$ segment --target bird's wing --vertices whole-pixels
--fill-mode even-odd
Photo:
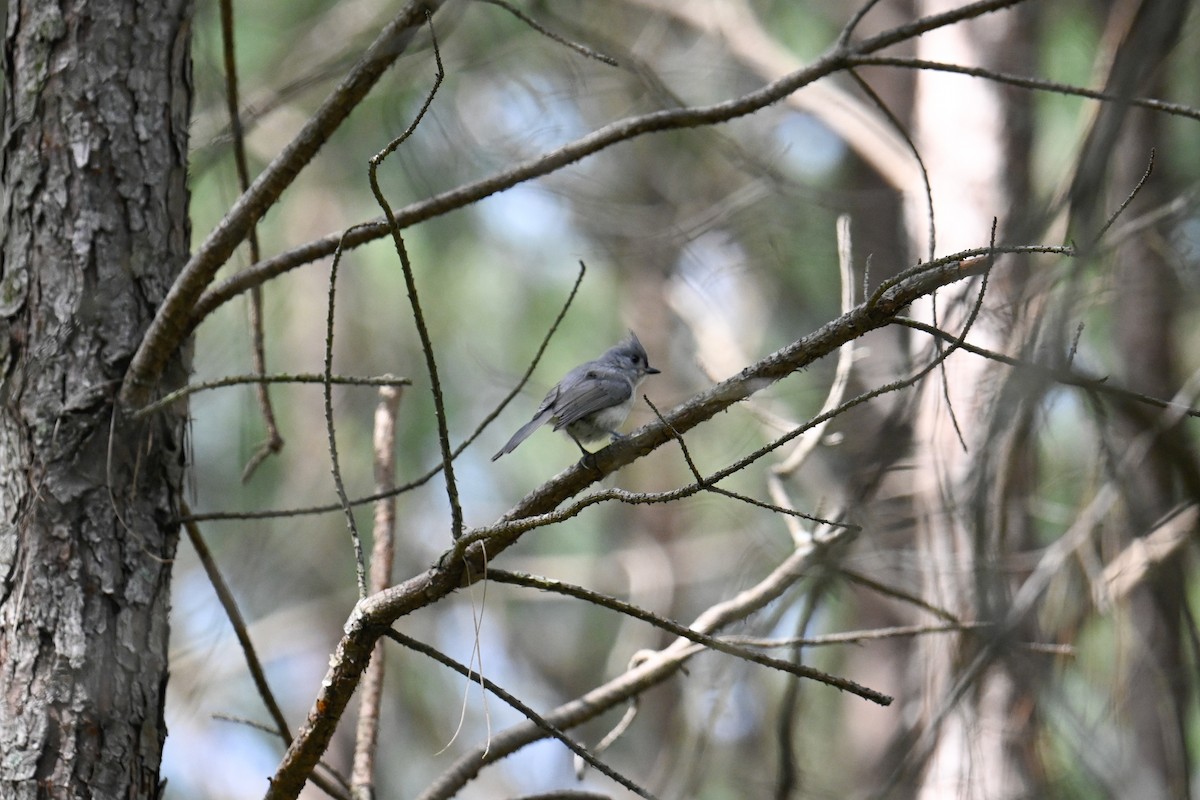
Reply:
[[[632,395],[632,387],[627,378],[594,368],[585,371],[569,388],[560,391],[554,406],[556,422],[554,429],[559,430],[593,413],[626,402]]]

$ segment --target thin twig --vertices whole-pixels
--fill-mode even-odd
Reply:
[[[848,48],[849,43],[854,31],[869,11],[877,5],[880,0],[866,0],[854,13],[842,30],[837,41],[838,48]]]
[[[184,523],[184,529],[237,639],[251,677],[257,691],[274,723],[274,728],[249,721],[243,721],[280,738],[286,747],[292,743],[292,735],[289,726],[269,684],[237,602],[222,574],[198,526],[194,523]],[[313,782],[333,798],[348,798],[347,794],[320,776],[314,775]],[[189,513],[186,502],[180,499],[181,511],[185,514]],[[331,770],[332,774],[344,782],[336,772]]]
[[[349,791],[349,783],[340,773],[324,761],[320,761],[317,766],[326,771],[337,785],[322,776],[314,774],[311,779],[315,785],[331,797],[341,800],[352,800]],[[212,713],[212,719],[246,727],[274,736],[277,732],[271,726],[248,718],[221,712]]]
[[[776,770],[774,797],[778,800],[787,800],[795,795],[800,770],[798,764],[795,727],[799,711],[800,700],[803,687],[799,681],[792,681],[785,686],[777,706],[775,735],[778,766]],[[799,633],[806,631],[816,613],[821,597],[827,593],[831,580],[830,569],[822,569],[820,564],[809,589],[802,598],[800,612],[797,616],[795,630]],[[792,662],[799,664],[803,655],[803,646],[795,645],[789,649]]]
[[[329,281],[324,359],[324,374],[323,389],[324,415],[332,473],[336,490],[347,521],[354,553],[357,588],[360,599],[367,595],[366,571],[362,544],[354,514],[349,502],[340,468],[332,404],[332,375],[336,282],[342,252],[339,248],[332,262]]]
[[[926,250],[926,259],[933,262],[936,252],[936,227],[931,179],[918,147],[902,123],[888,105],[858,73],[854,68],[847,69],[849,75],[883,115],[896,132],[905,142],[918,166],[924,191],[928,221],[928,228],[927,232],[929,239]]]
[[[853,55],[847,60],[855,66],[889,66],[907,69],[939,71],[959,74],[1028,89],[1044,91],[1139,107],[1186,118],[1200,120],[1200,109],[1191,106],[1149,98],[1135,97],[1090,89],[1060,82],[1009,74],[989,69],[913,58],[861,55]]]
[[[1100,241],[1106,233],[1122,214],[1142,189],[1152,174],[1155,160],[1156,149],[1151,147],[1147,166],[1142,176],[1117,209],[1108,219],[1093,238],[1092,245]]]
[[[645,610],[633,604],[565,582],[520,572],[493,569],[488,577],[493,581],[558,593],[610,609],[642,621],[713,650],[799,677],[813,680],[856,695],[883,706],[890,704],[892,698],[854,682],[807,666],[769,657],[722,639],[711,636]]]
[[[545,719],[513,695],[468,667],[450,658],[440,651],[393,629],[388,629],[383,634],[402,646],[427,656],[465,677],[469,681],[476,682],[518,711],[540,730],[561,742],[574,753],[602,773],[641,797],[653,800],[654,796],[648,790],[622,775],[598,759],[583,746],[571,738],[562,730]]]
[[[240,192],[245,193],[250,185],[249,173],[245,150],[244,134],[241,120],[233,20],[232,0],[219,0],[226,85],[225,94],[229,116],[233,152]],[[281,450],[285,443],[279,432],[267,386],[259,382],[255,388],[267,433],[265,440],[247,462],[242,474],[242,482],[246,483],[260,464],[270,455]],[[261,287],[255,287],[251,292],[248,311],[251,330],[253,367],[258,375],[265,375],[266,369]],[[249,227],[247,238],[251,264],[261,260],[256,222]]]
[[[950,393],[950,382],[944,360],[940,368],[942,395],[948,417],[960,446],[964,453],[968,452],[968,447]],[[988,268],[983,273],[974,312],[966,327],[969,327],[982,303],[987,286],[987,281],[995,256],[988,255]],[[989,246],[995,247],[998,219],[993,216],[990,232]],[[931,317],[935,325],[937,324],[937,298],[935,293],[931,296],[932,304],[932,312]],[[940,340],[935,340],[937,348],[941,346]],[[959,337],[961,341],[965,339],[965,328],[963,335]]]
[[[841,302],[840,313],[845,314],[850,312],[857,303],[853,275],[853,254],[851,234],[851,220],[849,215],[843,214],[835,221],[838,246],[838,263],[841,288],[840,297]],[[835,375],[819,413],[824,413],[836,407],[843,400],[855,359],[855,345],[853,340],[839,348]],[[790,476],[806,462],[819,443],[827,426],[823,424],[812,429],[810,436],[804,437],[790,453],[771,468],[771,477],[776,478]]]
[[[564,37],[549,30],[506,0],[478,0],[502,8],[540,34],[584,56],[614,67],[619,66],[618,62],[614,58],[594,50],[580,43],[569,40]]]
[[[225,614],[233,629],[244,657],[253,682],[276,727],[272,732],[280,737],[286,745],[292,742],[290,728],[278,704],[270,687],[235,598],[219,569],[197,525],[188,521],[183,527]],[[188,514],[187,502],[181,499],[181,512]]]
[[[733,499],[752,506],[790,517],[794,517],[856,532],[862,529],[857,525],[826,519],[798,511],[794,509],[761,501],[740,493],[715,486],[713,481],[702,476],[694,461],[683,437],[663,416],[657,407],[643,394],[643,398],[650,407],[659,421],[664,425],[679,445],[686,464],[694,479],[694,485],[685,488],[706,491]],[[631,493],[622,498],[627,502],[635,495]],[[646,498],[653,495],[645,493]]]
[[[188,385],[165,395],[160,399],[136,411],[132,416],[136,420],[154,413],[174,403],[183,398],[202,391],[252,383],[305,384],[325,384],[380,387],[389,386],[395,387],[410,385],[412,380],[388,375],[373,377],[326,376],[312,373],[287,374],[283,373],[271,375],[246,375],[230,376]],[[341,506],[334,506],[331,510],[337,510]]]
[[[606,751],[627,732],[637,717],[640,704],[640,697],[636,695],[630,699],[625,712],[617,723],[593,748],[595,754],[599,756]],[[574,772],[577,780],[582,780],[586,772],[587,763],[577,757],[573,761]],[[639,654],[635,654],[634,659],[640,660]]]
[[[791,510],[795,506],[783,480],[796,472],[816,450],[829,423],[828,420],[811,429],[793,448],[771,467],[766,476],[767,491],[777,505]],[[850,215],[844,214],[837,219],[835,228],[837,236],[838,269],[841,287],[840,296],[840,314],[850,313],[856,303]],[[827,412],[838,406],[844,399],[856,356],[855,344],[853,340],[840,346],[834,377],[818,414]],[[785,516],[783,521],[796,546],[811,537],[811,532],[807,531],[795,517]]]
[[[453,466],[454,455],[450,443],[445,404],[432,342],[421,306],[414,273],[401,230],[391,207],[379,186],[377,172],[382,162],[413,134],[429,109],[444,78],[444,71],[435,33],[430,19],[430,30],[436,66],[435,80],[421,107],[406,130],[370,159],[368,169],[369,181],[373,195],[384,212],[400,262],[412,313],[425,361],[433,401],[447,497],[451,512],[451,537],[456,540],[462,533],[463,517]]]
[[[866,302],[866,306],[872,306],[889,291],[900,284],[921,274],[951,264],[958,263],[964,271],[973,270],[975,275],[982,270],[984,264],[987,260],[1003,254],[1022,254],[1026,255],[1043,254],[1073,257],[1077,256],[1076,250],[1073,246],[1034,245],[1032,246],[1005,246],[974,248],[939,258],[933,261],[918,263],[883,281]]]
[[[522,391],[538,365],[553,336],[561,324],[573,302],[587,270],[585,261],[579,260],[579,272],[565,301],[540,342],[527,368],[513,388],[502,400],[493,411],[480,422],[472,436],[464,443],[463,447],[470,443],[490,422],[497,418],[507,405]]]
[[[913,594],[883,583],[843,566],[839,568],[842,575],[852,582],[860,585],[882,595],[896,599],[922,609],[954,625],[961,625],[959,618],[954,613],[932,604]]]
[[[723,636],[721,640],[749,647],[776,648],[800,646],[811,647],[851,644],[900,638],[907,638],[937,633],[949,633],[976,630],[991,627],[993,623],[984,622],[922,625],[896,626],[869,630],[843,632],[811,637],[766,638],[737,635]]]
[[[1179,407],[1174,400],[1166,400],[1130,390],[1110,383],[1107,377],[1095,377],[1067,368],[1057,368],[1023,360],[979,346],[964,342],[959,345],[963,350],[1011,367],[1028,371],[1038,376],[1065,385],[1074,386],[1092,392],[1162,409],[1171,409],[1185,416],[1200,418],[1200,409],[1192,407]],[[907,318],[896,318],[897,324],[949,341],[955,338],[952,334],[922,322]]]

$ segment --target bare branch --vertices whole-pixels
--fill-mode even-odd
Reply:
[[[1170,409],[1184,416],[1200,418],[1200,408],[1179,405],[1176,400],[1165,400],[1131,390],[1114,384],[1106,377],[1097,377],[1066,367],[1055,367],[1023,360],[963,341],[959,345],[960,349],[1005,365],[1030,372],[1043,378],[1065,385],[1074,386],[1096,394],[1109,396],[1162,409]],[[949,341],[955,339],[953,335],[925,323],[907,318],[896,318],[895,323]]]
[[[1149,577],[1157,567],[1175,556],[1181,548],[1193,540],[1200,517],[1200,509],[1195,504],[1177,509],[1146,535],[1136,538],[1106,566],[1094,592],[1097,605],[1102,608],[1109,608],[1113,603],[1126,597]]]
[[[375,779],[374,768],[385,671],[385,649],[378,643],[371,661],[363,678],[351,780],[355,800],[368,800],[374,796]],[[395,464],[395,427],[402,391],[399,387],[384,387],[379,391],[380,398],[376,409],[373,441],[376,489],[379,494],[387,494],[394,484]],[[368,589],[372,593],[381,591],[390,585],[395,552],[395,496],[376,502]]]
[[[926,31],[1024,2],[1024,0],[987,0],[910,23],[852,46],[850,50],[834,49],[810,65],[790,73],[738,98],[707,106],[659,111],[614,122],[555,150],[481,180],[414,203],[396,212],[396,223],[403,228],[462,207],[523,182],[550,173],[618,143],[648,134],[717,124],[750,114],[776,103],[796,91],[845,68],[852,57],[859,57],[918,36]],[[335,233],[245,269],[199,297],[186,324],[190,331],[211,311],[238,294],[290,270],[332,254],[343,238]],[[345,247],[354,248],[388,234],[387,220],[379,219],[356,226],[354,234],[345,239]]]
[[[841,314],[849,313],[856,303],[850,215],[840,215],[837,221],[838,261],[841,284]],[[855,347],[853,340],[839,347],[834,379],[818,414],[829,412],[840,405],[843,400],[855,359]],[[790,476],[804,464],[819,444],[828,424],[822,424],[813,428],[782,461],[771,468],[771,477],[776,479]]]
[[[327,376],[308,373],[288,374],[284,373],[271,375],[246,375],[232,376],[188,385],[165,395],[159,400],[140,409],[133,414],[133,418],[138,419],[154,413],[188,396],[202,391],[238,385],[264,383],[287,384],[325,384],[380,387],[397,387],[411,384],[411,379],[387,375],[376,377],[353,377],[332,375]],[[341,506],[334,506],[330,510],[337,510]]]
[[[336,490],[344,512],[351,539],[355,560],[356,579],[360,599],[367,595],[366,570],[363,549],[355,518],[345,488],[340,468],[332,404],[332,365],[333,353],[336,283],[341,256],[340,248],[332,263],[329,280],[324,361],[325,378],[323,386],[324,416],[332,474]]]
[[[302,130],[264,170],[196,250],[172,286],[145,335],[128,369],[121,391],[121,401],[127,408],[144,405],[153,390],[165,362],[177,349],[193,327],[192,311],[196,301],[255,223],[278,198],[331,135],[358,105],[386,70],[404,51],[416,31],[424,24],[427,14],[441,6],[442,0],[411,0],[382,31],[353,69],[326,99]]]
[[[244,193],[250,185],[243,130],[239,109],[238,75],[235,54],[232,0],[220,0],[221,33],[226,82],[225,94],[230,122],[234,158],[240,191]],[[242,482],[246,483],[260,464],[270,455],[283,449],[284,441],[280,435],[266,384],[258,383],[255,388],[267,432],[265,440],[247,462],[242,474]],[[249,314],[254,370],[260,375],[266,375],[265,351],[262,318],[262,299],[260,286],[251,291]],[[251,264],[261,260],[256,224],[252,224],[247,236]]]
[[[889,66],[907,69],[940,71],[980,78],[1018,87],[1135,106],[1186,118],[1200,120],[1200,109],[1191,106],[1149,98],[1134,97],[1090,89],[1060,82],[1014,75],[985,68],[908,58],[881,56],[852,56],[849,60],[854,66]]]
[[[932,183],[927,169],[918,147],[899,119],[878,94],[852,67],[848,73],[858,86],[871,100],[906,145],[917,166],[924,192],[928,221],[926,259],[933,260],[936,254],[936,227]]]
[[[609,56],[598,52],[580,43],[569,40],[564,37],[549,30],[515,6],[505,0],[477,0],[502,8],[540,34],[580,54],[610,66],[619,66],[618,62]]]
[[[402,270],[412,313],[430,381],[430,390],[433,398],[446,492],[451,511],[451,535],[455,540],[461,535],[463,525],[462,512],[453,467],[453,454],[450,444],[445,403],[432,342],[421,305],[412,267],[402,233],[391,207],[379,186],[377,171],[387,157],[412,136],[430,107],[445,76],[436,37],[430,24],[436,67],[435,80],[423,104],[406,130],[370,159],[368,173],[372,193],[385,214]]]
[[[648,623],[713,650],[799,677],[818,681],[884,706],[890,704],[891,698],[850,681],[801,664],[763,656],[755,651],[741,647],[727,639],[715,638],[626,602],[564,582],[524,573],[493,569],[489,573],[488,578],[493,581],[558,593],[610,609]]]
[[[662,650],[642,653],[636,664],[623,674],[546,714],[545,721],[562,728],[568,728],[591,719],[677,674],[689,659],[705,649],[686,638],[680,638]],[[832,531],[821,543],[797,549],[757,584],[744,590],[734,597],[710,607],[689,626],[691,631],[708,634],[747,617],[780,596],[816,561],[824,557],[827,547],[836,545],[845,534]],[[436,786],[437,793],[430,789],[419,800],[448,797],[477,775],[480,769],[543,737],[543,732],[531,722],[514,726],[493,736],[486,749],[480,748],[461,756]]]
[[[879,0],[865,0],[860,7],[856,10],[839,35],[838,41],[839,47],[846,47],[858,25],[867,14],[872,9],[878,4]]]
[[[832,81],[822,81],[805,86],[804,91],[791,94],[783,100],[789,107],[819,119],[834,132],[887,182],[898,190],[905,191],[918,179],[908,147],[892,125],[878,115],[871,106],[853,93],[849,88]],[[627,0],[685,23],[719,40],[727,51],[764,80],[771,81],[802,68],[804,63],[791,47],[780,40],[780,30],[770,31],[747,0],[717,0],[683,3],[672,0]],[[853,49],[846,35],[835,44],[835,49]]]
[[[184,523],[185,531],[225,614],[233,629],[254,685],[275,725],[274,728],[243,720],[247,724],[252,724],[267,733],[278,736],[286,746],[292,743],[292,735],[289,726],[269,684],[237,602],[214,559],[198,526],[192,522]],[[313,782],[330,796],[337,798],[348,798],[347,793],[319,775],[313,775]],[[180,510],[185,514],[189,514],[187,507],[185,502]]]
[[[389,628],[385,633],[387,637],[407,648],[423,654],[459,673],[469,680],[478,682],[486,689],[520,712],[539,730],[563,743],[574,753],[596,769],[639,796],[651,800],[655,798],[648,790],[609,767],[547,719],[539,715],[515,696],[498,686],[492,681],[445,655],[436,649]],[[427,791],[422,797],[440,797]]]
[[[962,625],[956,615],[945,609],[934,605],[915,595],[892,586],[887,585],[851,569],[841,566],[840,571],[843,576],[853,582],[887,597],[902,601],[929,612],[942,619],[954,625]]]
[[[724,636],[721,640],[751,647],[775,648],[800,646],[809,647],[848,644],[860,644],[864,642],[919,636],[936,633],[951,633],[989,628],[993,623],[984,622],[935,625],[920,625],[898,626],[862,631],[850,631],[811,637],[792,637],[773,639],[745,636]]]
[[[663,417],[660,411],[647,397],[642,397],[652,409],[656,417],[670,432],[679,445],[686,464],[695,481],[692,485],[680,489],[657,493],[635,493],[621,492],[612,496],[626,503],[635,504],[661,502],[667,499],[679,499],[698,491],[706,491],[736,500],[751,506],[777,513],[789,518],[803,519],[854,532],[860,531],[859,526],[837,521],[825,519],[801,512],[787,506],[776,505],[755,499],[744,494],[716,486],[715,480],[706,478],[700,473],[682,436]]]
[[[196,523],[189,522],[184,524],[184,528],[224,611],[232,626],[247,664],[254,685],[276,726],[273,732],[287,744],[292,742],[290,728],[270,688],[236,601],[214,560]],[[181,511],[187,515],[188,511],[185,503]]]
[[[1123,213],[1129,205],[1142,189],[1153,172],[1155,157],[1155,150],[1151,148],[1149,154],[1148,162],[1145,171],[1134,187],[1128,194],[1119,206],[1105,222],[1094,236],[1090,245],[1093,246],[1103,238],[1105,234]]]

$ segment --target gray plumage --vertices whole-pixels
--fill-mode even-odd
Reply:
[[[630,331],[628,337],[596,359],[585,363],[572,370],[548,392],[531,420],[519,429],[504,446],[492,457],[493,461],[512,451],[540,426],[552,420],[554,431],[565,430],[586,455],[583,443],[598,441],[607,436],[620,438],[616,430],[625,420],[632,407],[636,388],[646,375],[661,372],[649,366],[647,354],[634,333]]]

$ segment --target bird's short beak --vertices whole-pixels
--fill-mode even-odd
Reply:
[[[661,370],[651,367],[647,366],[645,370],[646,374],[660,374]]]

